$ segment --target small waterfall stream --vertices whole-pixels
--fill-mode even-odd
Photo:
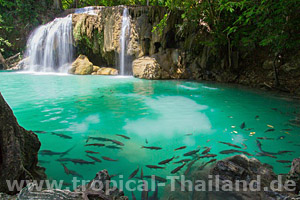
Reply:
[[[120,75],[127,75],[126,71],[125,70],[126,58],[128,42],[130,35],[130,20],[128,8],[125,7],[123,13],[122,22],[122,26],[120,38],[120,48],[121,46],[120,53]]]
[[[67,72],[71,62],[73,61],[74,57],[73,37],[72,32],[72,15],[68,15],[67,17],[61,18],[57,18],[53,21],[39,27],[31,34],[29,39],[27,43],[27,49],[26,54],[29,58],[30,71],[47,72]]]

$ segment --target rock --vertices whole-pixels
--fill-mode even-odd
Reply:
[[[22,190],[18,196],[19,200],[36,199],[58,199],[81,200],[113,200],[111,199],[118,200],[128,200],[128,197],[124,196],[124,192],[118,190],[118,188],[112,187],[110,185],[110,177],[107,170],[102,170],[96,174],[95,178],[85,186],[80,186],[73,192],[68,190],[50,189],[45,189],[41,191],[38,191],[36,185],[32,183],[27,187]]]
[[[295,193],[298,194],[300,190],[300,158],[296,158],[298,159],[294,159],[292,163],[291,169],[288,175],[288,179],[291,180],[295,181],[296,183],[296,189]]]
[[[162,74],[162,70],[155,58],[147,57],[142,57],[133,61],[133,75],[136,77],[144,79],[160,79]]]
[[[100,68],[100,67],[94,65],[93,68],[93,72],[97,72]]]
[[[272,166],[262,163],[254,158],[249,159],[244,155],[238,155],[226,158],[215,163],[206,168],[202,164],[199,166],[194,166],[194,170],[186,175],[185,180],[196,181],[200,180],[207,184],[200,184],[203,187],[197,188],[200,189],[202,188],[206,190],[195,191],[188,193],[186,191],[182,192],[180,187],[174,188],[177,190],[172,194],[176,195],[177,199],[184,199],[188,194],[192,194],[191,199],[200,199],[215,200],[230,199],[234,200],[241,199],[292,199],[295,195],[287,191],[274,191],[270,190],[271,182],[278,179],[277,175],[273,171]],[[169,196],[169,190],[164,193]],[[195,183],[198,187],[199,183]],[[281,183],[284,183],[284,178]],[[186,189],[187,187],[189,184],[186,185]]]
[[[19,181],[24,180],[38,180],[46,178],[43,168],[37,166],[38,160],[38,152],[40,148],[41,144],[39,141],[37,136],[31,131],[27,131],[19,125],[12,111],[0,93],[0,161],[0,192],[9,194],[13,194],[18,191],[9,191],[6,180],[14,181],[13,180]]]
[[[93,70],[93,66],[94,66],[85,55],[79,55],[79,56],[72,64],[72,66],[70,70],[69,71],[70,74],[81,75],[88,75],[92,74]]]
[[[115,68],[102,67],[98,69],[100,70],[97,71],[97,75],[118,75],[118,70],[114,69]]]

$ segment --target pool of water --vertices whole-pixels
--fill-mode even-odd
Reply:
[[[62,158],[73,158],[93,161],[85,151],[94,151],[100,154],[88,154],[102,160],[93,164],[82,165],[65,162],[66,167],[77,172],[86,180],[92,179],[99,170],[106,169],[112,174],[122,174],[126,179],[138,167],[143,168],[144,175],[156,175],[164,177],[181,164],[167,164],[165,169],[150,169],[145,165],[157,165],[161,161],[175,156],[173,162],[186,158],[183,153],[200,148],[200,153],[207,147],[211,147],[210,154],[217,154],[216,159],[221,159],[235,154],[220,154],[221,151],[235,148],[218,142],[228,142],[239,146],[244,149],[236,149],[248,152],[261,161],[272,165],[276,173],[285,173],[289,171],[288,163],[279,163],[275,160],[291,160],[299,156],[300,133],[299,128],[291,125],[289,120],[294,119],[299,112],[299,102],[258,91],[217,84],[186,81],[153,81],[137,79],[130,77],[96,76],[73,76],[69,75],[9,73],[0,72],[0,91],[14,112],[21,126],[29,130],[42,131],[47,133],[37,133],[42,145],[40,150],[49,150],[57,152],[63,152],[71,148],[71,151]],[[71,181],[73,176],[65,174],[63,166],[57,160],[60,156],[39,155],[40,165],[44,166],[49,179]],[[264,156],[255,156],[259,150],[256,143],[257,137],[263,137],[274,138],[270,140],[261,140],[263,150],[270,152],[286,151],[287,150],[296,152],[278,155],[276,159]],[[109,141],[86,140],[89,136],[108,138]],[[141,148],[143,146],[149,146],[162,147],[161,151]],[[84,146],[93,143],[104,143],[105,147],[89,146]],[[196,165],[210,160],[212,158],[202,158]],[[102,159],[102,156],[117,160],[113,162]],[[175,151],[173,150],[186,145],[186,149]],[[118,145],[110,140],[122,142],[124,146]],[[116,134],[124,135],[131,138],[129,140]],[[68,138],[61,137],[56,134],[65,134]],[[245,129],[240,127],[245,121]],[[177,174],[184,173],[184,168]],[[112,149],[118,147],[123,149]]]

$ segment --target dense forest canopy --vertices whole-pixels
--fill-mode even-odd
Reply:
[[[0,0],[0,50],[3,52],[5,48],[13,44],[13,41],[9,41],[8,34],[17,30],[16,25],[25,27],[30,25],[34,26],[47,22],[40,20],[39,16],[49,12],[49,8],[56,9],[66,9],[97,5],[102,6],[131,5],[143,5],[164,6],[169,9],[169,13],[177,9],[182,10],[183,23],[178,25],[181,30],[189,30],[198,32],[207,31],[211,36],[212,40],[208,41],[198,41],[200,45],[208,45],[212,47],[217,51],[221,47],[228,49],[229,53],[232,49],[249,48],[256,46],[269,46],[275,56],[300,47],[300,5],[299,0],[220,0],[120,0],[44,0],[40,1],[34,0]],[[168,17],[167,13],[161,22],[154,30],[162,28],[167,23]],[[9,52],[4,52],[5,55],[9,55]]]

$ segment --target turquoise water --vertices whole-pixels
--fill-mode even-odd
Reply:
[[[0,72],[0,91],[13,110],[20,124],[27,129],[47,132],[38,136],[42,143],[41,150],[51,150],[57,152],[62,152],[74,147],[64,158],[70,158],[83,159],[89,161],[94,161],[86,156],[86,150],[100,152],[91,155],[102,160],[101,164],[97,162],[93,165],[76,165],[71,162],[65,162],[68,168],[82,175],[85,180],[92,179],[99,170],[106,169],[112,174],[123,174],[126,179],[138,166],[143,168],[144,176],[153,174],[164,177],[181,164],[168,164],[165,169],[150,170],[146,165],[157,165],[161,161],[178,155],[172,162],[187,158],[182,155],[186,152],[200,148],[200,152],[204,151],[206,147],[212,147],[210,153],[219,155],[215,159],[221,159],[230,155],[219,154],[220,151],[235,148],[219,143],[219,141],[227,142],[244,147],[241,143],[246,145],[248,149],[238,149],[254,155],[259,150],[256,144],[256,137],[269,137],[275,140],[261,140],[263,150],[270,152],[275,152],[288,150],[296,153],[278,155],[276,159],[269,157],[254,157],[273,166],[276,173],[285,173],[289,172],[288,163],[279,163],[275,160],[291,160],[299,156],[300,133],[299,128],[289,125],[289,120],[294,119],[299,112],[299,102],[278,97],[258,91],[211,83],[200,83],[188,81],[148,81],[129,77],[92,76],[45,75]],[[57,160],[60,156],[46,156],[40,155],[41,165],[45,167],[49,179],[71,181],[72,175],[66,175],[62,166]],[[110,142],[92,141],[86,142],[88,136],[104,137],[122,142],[125,146],[119,146]],[[123,149],[110,149],[106,147],[100,147],[84,146],[91,143],[101,143],[120,147]],[[161,147],[162,150],[142,149],[142,145]],[[73,139],[65,139],[52,134],[51,132],[68,135]],[[103,160],[102,155],[119,161],[113,162]],[[185,150],[174,151],[174,149],[183,146],[187,146]],[[209,161],[211,158],[202,158],[199,163]],[[120,134],[128,136],[130,140],[115,135]],[[240,125],[245,122],[246,127],[241,130]],[[274,126],[275,131],[264,132]],[[185,167],[179,172],[184,173]],[[287,131],[282,129],[292,129]]]

